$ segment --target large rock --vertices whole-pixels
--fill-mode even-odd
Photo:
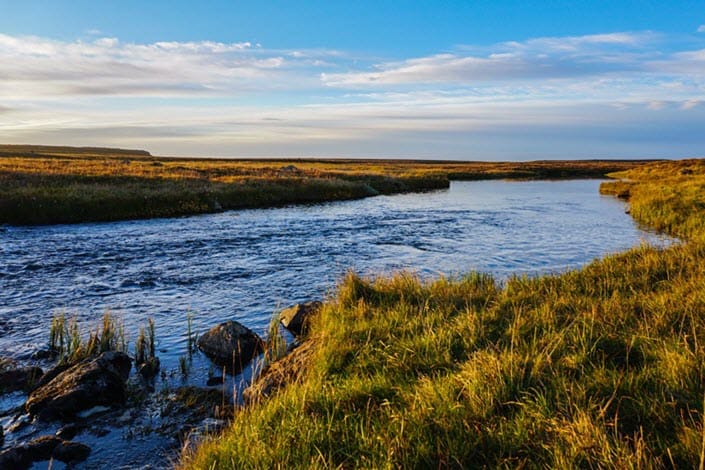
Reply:
[[[264,350],[264,344],[260,337],[243,325],[231,320],[211,328],[208,332],[199,337],[197,344],[200,350],[218,365],[227,367],[232,371],[239,371],[255,357]]]
[[[66,441],[54,436],[42,436],[28,443],[0,452],[0,469],[7,469],[20,470],[30,468],[33,463],[53,459],[59,460],[66,463],[73,463],[85,460],[88,456],[91,450],[88,446],[80,443]]]
[[[106,352],[93,359],[86,359],[62,372],[49,382],[39,387],[31,393],[25,405],[26,410],[32,415],[45,419],[71,418],[80,412],[98,406],[111,406],[124,403],[127,397],[126,383],[131,367],[131,359],[126,354],[119,352]]]
[[[10,392],[21,390],[29,390],[38,382],[43,373],[42,369],[38,367],[23,367],[21,368],[14,368],[0,371],[0,394]]]
[[[312,301],[295,305],[280,312],[279,319],[283,326],[297,336],[301,336],[307,333],[311,316],[320,310],[322,303],[319,301]]]

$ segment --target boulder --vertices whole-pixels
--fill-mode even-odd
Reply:
[[[75,417],[79,412],[98,406],[111,406],[124,403],[127,397],[126,383],[131,367],[131,359],[125,353],[112,351],[103,353],[96,358],[91,358],[84,360],[60,373],[50,381],[34,390],[25,404],[25,408],[30,415],[46,419],[65,419]]]
[[[318,312],[323,304],[319,301],[311,301],[304,303],[295,305],[281,311],[279,315],[279,319],[282,325],[296,336],[306,335],[311,316]]]
[[[23,367],[21,368],[13,368],[0,371],[0,393],[4,393],[22,390],[29,390],[38,382],[43,373],[42,369],[38,367]]]
[[[198,348],[216,364],[227,367],[231,371],[237,372],[250,362],[253,358],[264,350],[264,344],[260,337],[246,327],[235,321],[231,320],[214,327],[204,334],[200,336],[197,342]]]

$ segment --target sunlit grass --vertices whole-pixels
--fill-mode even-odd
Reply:
[[[514,277],[501,284],[486,275],[472,273],[462,278],[422,281],[407,273],[371,280],[348,274],[311,324],[311,340],[315,346],[302,379],[237,412],[230,430],[204,444],[195,455],[184,456],[184,468],[427,468],[431,467],[508,468],[698,468],[704,451],[703,400],[705,393],[705,258],[702,185],[705,168],[700,161],[651,165],[618,176],[629,179],[630,211],[640,222],[661,228],[686,241],[664,249],[644,246],[598,260],[577,271],[534,278]]]

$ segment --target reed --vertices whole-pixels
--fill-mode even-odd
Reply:
[[[101,323],[84,338],[79,328],[77,318],[67,319],[65,313],[61,312],[53,316],[49,334],[49,349],[57,356],[59,363],[73,364],[89,357],[93,357],[103,352],[112,351],[127,352],[127,343],[122,321],[114,315],[106,311],[101,319]]]

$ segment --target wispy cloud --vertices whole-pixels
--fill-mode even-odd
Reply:
[[[16,37],[0,34],[0,97],[12,98],[23,97],[83,95],[145,95],[166,96],[204,94],[228,94],[240,92],[303,87],[318,83],[316,77],[299,72],[308,68],[312,57],[326,56],[322,51],[290,53],[286,51],[265,51],[247,42],[237,43],[203,42],[159,42],[148,44],[123,44],[116,38],[103,37],[90,42],[79,41],[65,42],[36,37]]]
[[[704,25],[700,25],[697,30],[698,33],[705,33],[705,23]]]
[[[651,62],[664,59],[662,51],[653,45],[662,38],[659,34],[648,32],[636,33],[618,33],[556,38],[552,37],[531,39],[523,42],[506,42],[483,48],[461,46],[458,52],[441,54],[392,62],[387,62],[375,65],[372,70],[322,75],[322,79],[328,86],[345,88],[366,87],[381,87],[393,85],[438,83],[463,84],[481,84],[489,82],[496,82],[602,76],[620,73],[643,72]],[[689,58],[682,56],[683,62],[688,62]]]

